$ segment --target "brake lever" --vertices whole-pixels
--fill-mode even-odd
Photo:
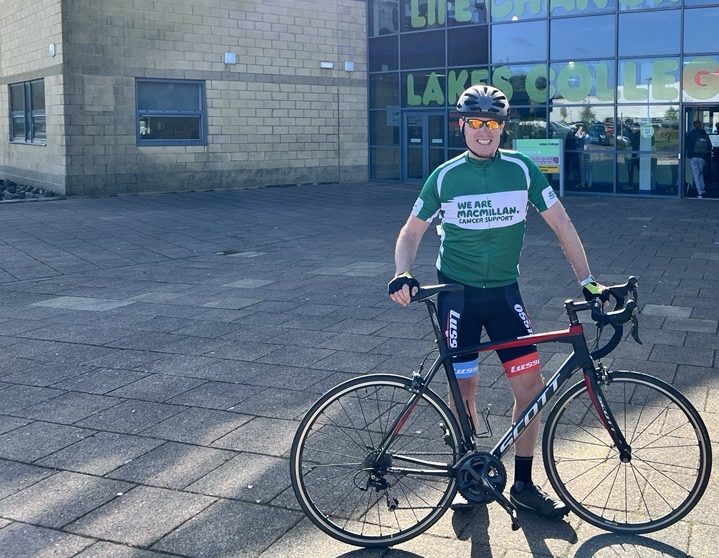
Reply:
[[[639,324],[637,319],[635,315],[632,315],[631,319],[633,326],[632,324],[631,334],[634,339],[638,344],[642,345],[644,343],[640,340],[638,332]]]

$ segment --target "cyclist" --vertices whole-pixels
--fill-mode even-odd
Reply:
[[[463,283],[465,290],[460,293],[439,294],[438,307],[442,330],[451,349],[479,343],[483,327],[492,341],[521,336],[533,332],[517,283],[519,259],[525,230],[528,201],[535,207],[553,230],[586,295],[597,295],[602,289],[591,274],[583,246],[572,223],[545,177],[529,158],[519,153],[498,148],[508,118],[509,104],[503,92],[494,87],[479,85],[464,90],[457,103],[461,129],[468,151],[438,166],[426,181],[407,221],[399,233],[395,249],[395,276],[388,285],[389,297],[398,304],[407,305],[419,284],[410,274],[422,236],[437,215],[442,220],[438,230],[441,242],[437,262],[439,282]],[[546,517],[561,517],[568,511],[565,505],[546,494],[532,482],[532,460],[540,422],[534,420],[516,441],[514,482],[510,490],[510,500],[519,508],[532,510]],[[514,395],[514,420],[544,387],[537,348],[532,346],[497,351]],[[463,401],[476,428],[477,422],[478,354],[459,356],[453,363]],[[471,504],[459,496],[451,506],[455,510],[470,508]]]

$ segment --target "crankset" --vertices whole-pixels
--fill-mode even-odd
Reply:
[[[499,459],[490,453],[486,452],[475,452],[465,456],[457,465],[457,481],[460,494],[469,502],[478,504],[493,500],[498,502],[510,516],[513,530],[519,529],[516,511],[516,507],[504,496],[503,492],[506,486],[507,477],[505,467]]]

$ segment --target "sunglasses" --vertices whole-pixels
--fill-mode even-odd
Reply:
[[[473,129],[481,129],[484,125],[490,130],[498,130],[501,126],[501,122],[497,120],[481,120],[477,118],[463,118],[464,122],[469,125]]]

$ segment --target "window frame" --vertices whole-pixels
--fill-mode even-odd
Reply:
[[[45,89],[44,78],[8,84],[9,129],[9,143],[46,146],[47,144],[47,130],[45,125],[45,137],[36,137],[34,124],[37,119],[41,118],[46,120],[45,97]],[[33,104],[32,88],[38,83],[42,84],[43,102],[44,105],[42,109],[34,109]],[[17,110],[13,111],[13,88],[20,85],[22,92],[22,110]],[[14,135],[14,120],[18,118],[22,118],[24,131],[24,135]]]
[[[205,80],[146,78],[135,78],[135,118],[136,146],[141,147],[164,146],[206,146],[208,142],[207,107],[206,84]],[[198,86],[199,94],[199,105],[197,111],[191,111],[170,109],[166,110],[160,109],[141,109],[139,105],[140,94],[140,88],[143,83],[157,83],[170,84],[174,83],[187,84],[194,84]],[[196,139],[144,139],[140,133],[142,117],[154,117],[199,118],[199,131],[200,137]]]

